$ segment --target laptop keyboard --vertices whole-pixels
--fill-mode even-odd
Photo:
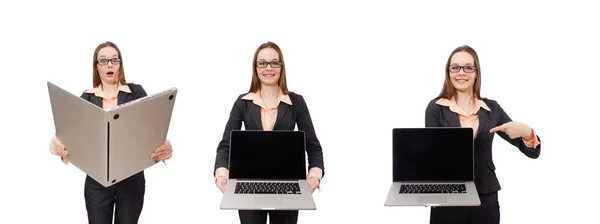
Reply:
[[[235,194],[301,194],[299,184],[296,182],[237,182],[235,189]]]
[[[437,193],[442,194],[453,193],[458,194],[467,193],[465,184],[402,184],[399,193],[402,194],[416,194]]]

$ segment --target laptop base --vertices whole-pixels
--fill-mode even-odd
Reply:
[[[300,188],[300,194],[291,193],[279,194],[251,194],[244,193],[246,194],[235,193],[235,189],[238,182],[237,179],[229,179],[227,183],[220,207],[223,210],[316,210],[316,206],[308,184],[306,180],[288,181],[280,181],[283,182],[297,182]],[[239,180],[241,182],[249,181],[252,182],[281,182],[278,180],[252,180]]]
[[[421,184],[465,184],[467,193],[406,193],[400,194],[400,190],[403,183],[398,182],[394,182],[391,186],[386,199],[385,204],[386,207],[399,206],[430,206],[441,207],[473,206],[479,206],[481,203],[474,182],[468,182],[448,183],[444,182],[434,183],[418,183]],[[409,184],[417,184],[415,183],[406,183]]]

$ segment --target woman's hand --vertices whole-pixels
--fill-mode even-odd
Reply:
[[[214,172],[216,173],[215,178],[215,183],[219,190],[223,193],[224,193],[227,183],[229,176],[229,172],[227,168],[221,167]]]
[[[512,139],[518,138],[521,137],[526,139],[530,136],[532,132],[531,128],[527,125],[519,122],[509,122],[490,129],[490,133],[501,131],[505,133]]]
[[[64,164],[68,164],[68,160],[67,159],[68,153],[65,147],[64,146],[56,136],[54,136],[51,141],[50,145],[49,146],[49,151],[53,154],[61,157],[61,161],[62,160]]]
[[[169,159],[172,157],[172,153],[173,151],[172,146],[169,140],[166,140],[165,143],[155,150],[153,154],[151,155],[151,159],[155,161],[164,161]]]

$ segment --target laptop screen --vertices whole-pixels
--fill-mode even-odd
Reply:
[[[248,131],[236,130],[231,132],[230,144],[229,177],[237,179],[255,178],[262,179],[306,179],[305,135],[303,131],[258,131],[252,130]]]
[[[393,130],[393,182],[416,181],[474,181],[473,129],[469,128],[431,128],[398,128]]]

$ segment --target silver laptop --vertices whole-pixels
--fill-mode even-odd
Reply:
[[[109,110],[105,110],[49,82],[47,82],[57,138],[61,141],[69,153],[68,161],[105,187],[111,186],[157,163],[149,158],[155,149],[162,145],[166,139],[177,92],[176,87],[120,105]]]
[[[469,128],[439,127],[429,127],[425,128],[399,128],[393,129],[393,181],[384,206],[480,206],[480,201],[474,182],[474,162],[473,129]]]
[[[229,170],[229,179],[227,183],[220,207],[221,209],[242,210],[315,210],[316,206],[306,180],[306,174],[305,133],[301,131],[283,131],[235,130],[230,133]]]

